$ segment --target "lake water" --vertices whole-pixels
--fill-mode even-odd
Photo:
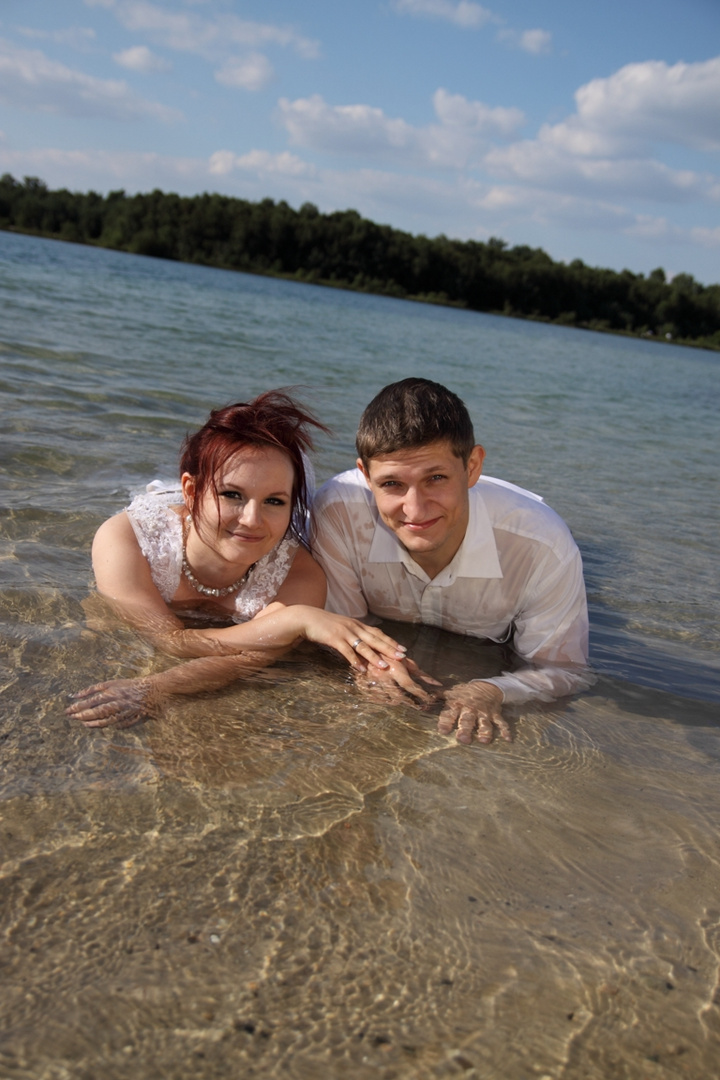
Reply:
[[[1,810],[0,1076],[5,1080],[283,1077],[384,1080],[465,1076],[504,1080],[600,1080],[720,1076],[720,703],[718,421],[720,358],[717,354],[188,266],[0,233],[0,440]],[[83,604],[91,588],[89,547],[95,528],[150,479],[175,475],[178,445],[214,406],[276,386],[302,385],[301,395],[334,430],[315,455],[319,480],[351,465],[358,414],[381,385],[413,373],[440,380],[466,399],[487,452],[486,471],[537,491],[568,521],[584,554],[597,685],[572,702],[514,713],[515,742],[463,748],[436,733],[434,713],[369,704],[356,694],[342,665],[312,651],[301,652],[259,680],[169,707],[164,717],[126,731],[89,731],[65,717],[68,694],[103,678],[147,673],[163,662],[128,631],[90,629]],[[431,629],[395,628],[421,666],[449,680],[498,669],[494,650]]]

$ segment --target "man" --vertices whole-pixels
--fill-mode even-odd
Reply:
[[[462,683],[447,691],[437,730],[446,734],[457,727],[457,741],[469,743],[475,731],[479,742],[490,743],[496,730],[508,741],[511,733],[501,710],[504,702],[546,701],[587,688],[591,681],[587,667],[588,618],[580,554],[566,525],[540,498],[504,482],[481,477],[485,450],[477,444],[466,405],[442,384],[411,377],[383,388],[363,413],[357,434],[358,468],[336,476],[321,488],[315,499],[313,550],[328,576],[328,609],[362,619],[366,615],[431,625],[486,640],[511,644],[527,666],[498,677]],[[409,662],[393,664],[384,679],[420,697],[426,696],[411,676],[420,674]]]

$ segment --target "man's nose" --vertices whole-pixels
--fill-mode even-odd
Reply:
[[[420,491],[413,487],[408,487],[405,496],[403,504],[403,509],[406,519],[412,522],[419,522],[423,520],[424,508],[424,500]]]

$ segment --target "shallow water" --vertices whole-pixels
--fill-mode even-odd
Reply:
[[[713,354],[345,293],[0,234],[1,579],[2,687],[0,1076],[15,1080],[256,1076],[409,1078],[474,1075],[501,1080],[720,1076],[720,919],[717,517],[717,357]],[[363,405],[384,382],[413,373],[441,379],[467,399],[488,452],[488,471],[537,490],[567,518],[583,550],[592,614],[596,687],[577,700],[516,711],[512,745],[460,747],[435,732],[435,713],[364,702],[332,657],[303,650],[261,679],[170,707],[162,718],[127,731],[86,731],[64,716],[67,694],[101,678],[142,674],[162,662],[127,630],[89,628],[83,605],[91,582],[87,550],[95,527],[151,477],[173,475],[178,442],[213,405],[278,385],[305,384],[307,399],[336,431],[315,458],[320,479],[351,463],[354,428]],[[448,680],[499,670],[500,652],[432,629],[393,626],[419,663]]]

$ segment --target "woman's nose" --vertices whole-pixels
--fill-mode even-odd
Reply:
[[[259,524],[261,517],[261,507],[258,500],[248,499],[243,505],[241,510],[240,519],[244,524],[249,525]]]

